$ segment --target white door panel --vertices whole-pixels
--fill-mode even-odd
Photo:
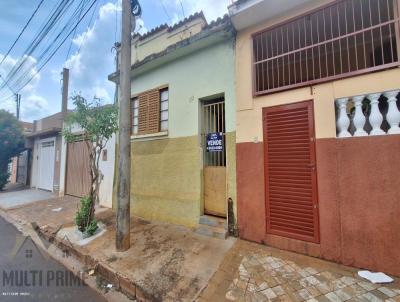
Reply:
[[[41,140],[39,146],[40,151],[39,152],[39,178],[38,187],[46,190],[53,191],[54,164],[55,160],[55,139],[48,139],[44,140]]]

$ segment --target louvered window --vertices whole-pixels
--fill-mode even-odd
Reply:
[[[318,242],[318,216],[314,136],[312,102],[304,102],[296,104],[266,108],[263,112],[264,122],[264,139],[266,183],[267,233],[308,241]]]
[[[168,130],[168,103],[169,99],[168,88],[164,89],[154,89],[138,95],[138,96],[132,99],[131,104],[131,113],[132,135],[141,135],[152,134]]]
[[[399,65],[399,19],[398,12],[399,0],[340,0],[283,24],[268,29],[253,35],[253,50],[254,66],[253,71],[254,91],[256,95],[293,88],[379,70]]]

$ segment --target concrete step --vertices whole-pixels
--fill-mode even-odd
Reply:
[[[195,231],[195,233],[205,236],[217,238],[222,239],[226,239],[228,236],[228,232],[224,228],[206,225],[204,224],[199,224],[199,225]]]
[[[206,225],[214,227],[217,227],[225,229],[227,228],[227,224],[226,219],[218,217],[206,215],[202,215],[201,217],[200,215],[199,224],[202,225]]]

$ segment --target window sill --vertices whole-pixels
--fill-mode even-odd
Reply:
[[[168,136],[168,131],[162,131],[164,132],[159,132],[150,134],[138,135],[132,135],[131,137],[131,141],[137,141],[152,140],[164,138]]]

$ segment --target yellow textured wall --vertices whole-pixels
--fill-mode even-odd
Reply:
[[[200,214],[201,186],[200,150],[197,136],[177,138],[169,139],[169,138],[147,141],[134,141],[131,145],[132,149],[131,190],[131,214],[150,220],[155,220],[184,225],[189,226],[194,226],[198,223],[198,219]]]
[[[132,158],[131,165],[131,214],[146,219],[178,224],[190,227],[197,227],[199,216],[203,214],[202,165],[202,151],[200,147],[198,135],[189,137],[157,139],[158,140],[136,141],[131,142],[131,154]],[[236,181],[235,132],[226,133],[227,175],[226,188],[228,197],[232,198],[234,202],[234,210],[236,219]]]

